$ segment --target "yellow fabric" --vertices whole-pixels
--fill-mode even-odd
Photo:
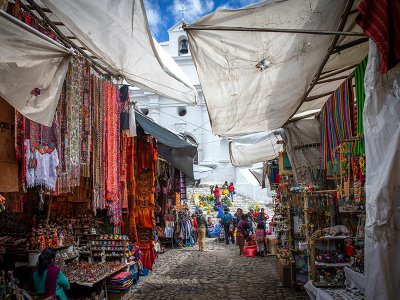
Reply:
[[[198,228],[198,237],[199,249],[200,251],[204,251],[205,249],[205,240],[206,232],[206,228]]]

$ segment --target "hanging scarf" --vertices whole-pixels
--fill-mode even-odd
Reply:
[[[84,177],[90,177],[90,162],[91,140],[91,106],[90,99],[91,95],[90,80],[90,68],[88,64],[83,67],[81,86],[81,92],[83,96],[82,100],[81,109],[82,120],[81,125],[81,131],[80,135],[81,139],[81,150],[80,154],[81,168],[81,175]]]
[[[80,151],[81,107],[82,98],[83,98],[81,86],[83,70],[85,66],[84,63],[75,58],[73,58],[70,63],[66,77],[65,88],[66,94],[62,104],[62,114],[58,114],[62,118],[61,131],[63,145],[62,146],[62,170],[59,176],[59,189],[61,193],[66,193],[71,192],[73,187],[79,186],[80,182]]]
[[[106,97],[105,101],[106,109],[105,108],[106,116],[106,139],[104,144],[106,145],[106,155],[105,159],[106,163],[106,188],[107,200],[114,201],[118,199],[119,190],[118,179],[118,153],[117,112],[116,91],[116,87],[111,83],[106,82]]]
[[[368,57],[366,57],[355,70],[354,76],[355,78],[356,102],[356,114],[357,118],[356,127],[356,135],[360,137],[362,136],[364,131],[363,124],[363,114],[365,98],[364,83],[365,70],[367,65]],[[365,143],[363,139],[357,140],[355,150],[355,155],[360,155],[365,154]]]
[[[322,166],[326,171],[336,158],[333,151],[337,147],[341,141],[353,137],[354,129],[353,130],[354,109],[353,111],[354,105],[351,81],[346,79],[327,101],[321,111],[320,122],[321,120],[321,139],[322,143],[321,147],[322,155]]]
[[[103,80],[94,75],[93,74],[92,78],[92,92],[93,122],[93,133],[92,137],[93,141],[93,161],[92,165],[93,171],[93,203],[92,207],[95,209],[105,209],[104,181],[104,177],[103,158],[104,114]]]

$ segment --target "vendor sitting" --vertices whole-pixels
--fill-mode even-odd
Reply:
[[[70,289],[70,285],[66,277],[59,267],[54,265],[55,255],[56,257],[54,250],[50,248],[46,248],[40,255],[38,259],[38,264],[36,269],[33,275],[33,283],[35,292],[42,296],[46,298],[56,297],[57,299],[64,300],[68,299],[64,291]]]

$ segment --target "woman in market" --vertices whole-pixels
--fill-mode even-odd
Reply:
[[[205,252],[205,241],[207,226],[207,221],[201,209],[199,209],[198,212],[197,216],[198,230],[198,237],[199,251],[201,252]]]
[[[233,184],[233,183],[232,181],[228,187],[229,195],[229,196],[232,202],[233,202],[233,196],[235,193],[235,188]]]
[[[243,255],[243,253],[245,241],[248,236],[249,225],[248,220],[248,216],[249,215],[245,214],[243,219],[242,217],[238,223],[236,235],[236,242],[239,247],[240,251],[240,255]]]
[[[264,229],[265,232],[266,230],[266,222],[267,218],[265,214],[264,208],[261,208],[261,209],[257,217],[257,223],[263,223]]]
[[[221,195],[221,192],[219,188],[218,189],[218,185],[216,185],[213,191],[214,197],[217,203],[217,200],[218,202]]]
[[[60,268],[54,265],[55,256],[55,251],[50,248],[46,248],[40,255],[38,259],[38,264],[36,269],[33,275],[33,283],[35,292],[42,296],[46,298],[56,297],[57,299],[64,300],[68,299],[64,291],[69,290],[70,286],[68,280]]]

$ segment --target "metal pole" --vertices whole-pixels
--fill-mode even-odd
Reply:
[[[318,30],[304,29],[291,29],[271,28],[249,27],[220,26],[202,25],[183,25],[182,28],[186,31],[226,31],[249,32],[264,32],[287,33],[309,34],[318,35],[335,35],[340,36],[338,35],[349,36],[366,36],[361,32],[335,31]]]

